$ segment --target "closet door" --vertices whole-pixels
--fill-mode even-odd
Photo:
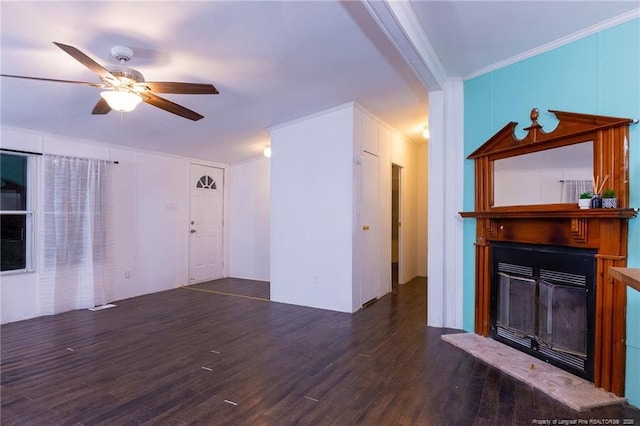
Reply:
[[[361,195],[360,233],[361,275],[361,305],[380,297],[380,246],[381,230],[379,200],[380,193],[379,164],[379,157],[364,151],[362,157]]]

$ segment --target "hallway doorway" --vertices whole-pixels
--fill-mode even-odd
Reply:
[[[402,179],[402,167],[392,163],[392,182],[391,187],[392,191],[391,198],[391,246],[391,267],[392,285],[398,284],[401,276],[401,267],[402,253],[401,234],[400,230],[402,213],[401,209]]]

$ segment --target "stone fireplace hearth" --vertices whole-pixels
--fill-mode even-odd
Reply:
[[[554,366],[492,339],[483,337],[472,333],[443,334],[443,340],[465,351],[471,355],[550,396],[577,411],[582,411],[601,406],[624,403],[625,399],[599,388],[594,387],[592,383]]]

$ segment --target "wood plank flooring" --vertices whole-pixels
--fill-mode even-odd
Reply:
[[[9,324],[1,326],[1,425],[127,425],[131,424],[192,425],[531,425],[536,420],[574,420],[629,419],[640,426],[640,411],[625,404],[583,412],[574,411],[439,339],[441,334],[456,331],[425,327],[426,280],[418,278],[353,315],[181,288],[117,302],[118,307],[94,312],[83,310]]]

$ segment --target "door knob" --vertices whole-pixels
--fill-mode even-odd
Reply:
[[[368,225],[363,225],[362,229],[366,231],[370,229],[370,226]]]
[[[195,229],[191,229],[190,231],[192,234],[197,232],[196,231]]]

